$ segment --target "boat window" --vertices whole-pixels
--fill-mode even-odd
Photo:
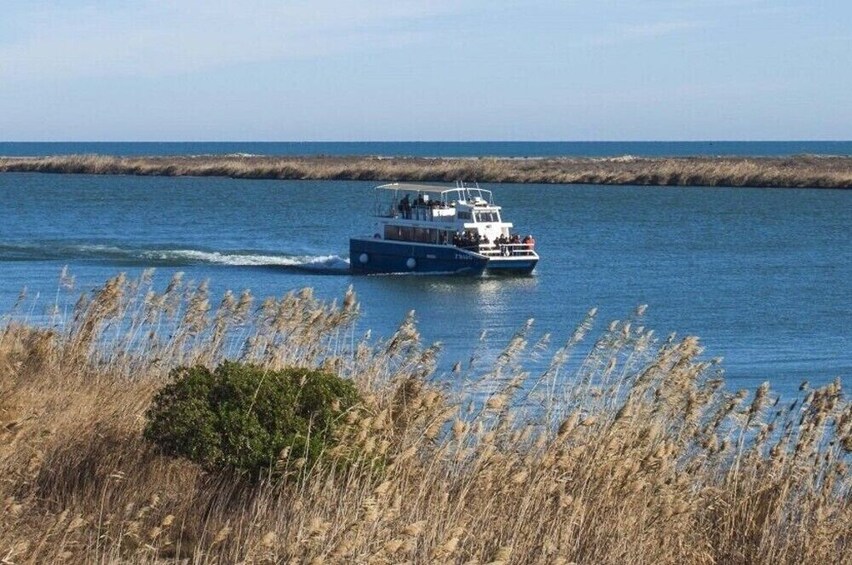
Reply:
[[[436,229],[418,228],[414,228],[413,235],[413,241],[428,243],[434,243],[436,236]]]
[[[397,240],[401,239],[399,231],[399,227],[397,226],[386,225],[385,230],[384,239],[389,240]]]
[[[409,227],[405,226],[385,225],[384,234],[384,239],[388,240],[403,241],[411,241],[427,243],[434,243],[437,241],[440,243],[445,243],[450,240],[453,232],[431,228]]]
[[[476,221],[486,223],[496,222],[499,221],[498,214],[495,212],[478,212],[476,215]]]
[[[458,219],[465,220],[470,220],[472,219],[471,212],[467,211],[459,211],[458,214]]]
[[[385,225],[385,239],[389,240],[412,241],[412,228],[403,226]]]

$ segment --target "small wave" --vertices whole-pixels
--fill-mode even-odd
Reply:
[[[106,245],[78,245],[47,241],[41,242],[0,243],[0,260],[25,261],[59,260],[74,259],[112,259],[116,260],[131,259],[134,254],[132,250]]]
[[[619,156],[610,156],[594,158],[591,159],[592,161],[616,163],[632,163],[643,160],[643,157],[627,154]]]
[[[174,157],[184,157],[192,159],[226,158],[247,158],[262,157],[265,155],[243,152],[235,152],[231,153],[209,153],[195,154],[177,155]]]

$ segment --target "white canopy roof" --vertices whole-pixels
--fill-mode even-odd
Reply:
[[[465,186],[461,183],[457,183],[455,186],[415,183],[397,183],[399,182],[381,185],[376,187],[377,190],[387,190],[434,194],[441,195],[441,200],[448,200],[444,197],[449,194],[456,194],[455,200],[474,201],[477,197],[482,199],[491,204],[492,202],[492,191],[477,187]]]
[[[417,192],[435,193],[439,194],[451,189],[452,188],[444,185],[438,185],[415,183],[400,183],[396,182],[377,186],[376,189],[391,190],[399,190]]]

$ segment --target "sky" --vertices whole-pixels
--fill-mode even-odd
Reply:
[[[503,1],[499,0],[298,0],[0,0],[0,141],[212,141],[531,140],[852,140],[852,3],[848,0],[550,0]]]

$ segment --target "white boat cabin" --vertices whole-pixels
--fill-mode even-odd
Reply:
[[[522,242],[519,236],[512,234],[513,224],[502,219],[500,206],[494,204],[491,191],[459,182],[453,188],[437,185],[404,183],[392,183],[376,187],[376,208],[377,228],[374,237],[378,239],[426,244],[450,245],[473,250],[484,255],[504,256],[509,255],[515,256],[533,253],[531,239]]]

